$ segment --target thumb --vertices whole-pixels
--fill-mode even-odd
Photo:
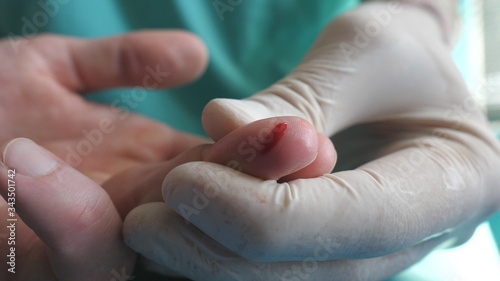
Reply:
[[[274,84],[248,98],[240,100],[223,98],[211,100],[205,107],[202,114],[202,123],[205,131],[213,140],[218,140],[233,130],[257,120],[279,116],[294,116],[303,118],[313,125],[318,132],[328,135],[332,133],[331,123],[332,119],[339,127],[347,127],[349,120],[343,120],[344,116],[336,114],[334,119],[332,114],[343,108],[338,99],[344,89],[344,82],[346,76],[353,77],[353,73],[358,71],[343,58],[339,58],[338,54],[327,47],[331,42],[325,39],[331,37],[333,32],[325,30],[300,64],[290,73]]]
[[[122,242],[122,222],[110,199],[104,190],[94,182],[52,155],[29,139],[20,138],[10,141],[5,147],[3,153],[3,162],[4,166],[0,166],[0,192],[7,202],[12,202],[7,198],[15,198],[15,211],[26,225],[33,230],[46,246],[46,253],[40,252],[38,256],[28,260],[35,260],[42,263],[44,258],[48,256],[53,271],[57,280],[110,280],[113,276],[113,272],[132,271],[135,260],[135,254]],[[34,247],[27,255],[32,255],[35,251],[41,249]],[[35,263],[25,265],[36,267]]]
[[[321,133],[330,136],[352,125],[369,122],[383,121],[396,116],[408,117],[411,113],[419,117],[424,109],[440,111],[452,103],[463,104],[463,100],[467,100],[469,95],[459,73],[454,66],[447,47],[443,46],[440,36],[441,29],[431,13],[415,5],[402,5],[396,9],[391,8],[395,3],[388,3],[373,3],[348,12],[332,20],[319,35],[309,51],[297,67],[282,79],[269,87],[246,99],[241,100],[217,99],[208,103],[203,112],[202,121],[206,133],[215,140],[238,128],[255,120],[277,116],[296,116],[306,119]],[[364,31],[374,24],[380,24],[379,14],[392,19],[379,29],[376,35],[370,36]],[[422,33],[423,29],[430,31]]]

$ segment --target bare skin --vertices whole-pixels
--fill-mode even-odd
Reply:
[[[121,242],[121,220],[111,200],[99,185],[117,173],[141,165],[168,160],[187,149],[207,141],[193,136],[177,132],[166,126],[130,113],[123,121],[119,118],[121,113],[109,107],[88,103],[78,94],[105,88],[129,86],[143,86],[146,66],[158,67],[172,73],[156,86],[161,87],[175,86],[194,80],[202,71],[206,62],[206,52],[202,43],[192,35],[182,32],[172,31],[168,32],[145,32],[93,41],[87,41],[48,35],[36,37],[16,51],[8,40],[0,41],[0,55],[2,62],[0,69],[0,119],[3,123],[0,140],[5,146],[8,141],[17,137],[30,138],[62,159],[67,157],[67,147],[75,147],[86,138],[82,131],[97,128],[103,119],[112,120],[115,129],[104,137],[101,143],[75,167],[81,174],[67,166],[62,166],[52,173],[39,179],[17,175],[17,212],[27,223],[19,221],[16,226],[16,251],[18,271],[15,276],[19,280],[103,280],[109,280],[113,277],[112,270],[130,272],[133,268],[136,255]],[[45,223],[35,220],[40,210],[46,211],[45,217],[59,217],[58,222]],[[6,195],[6,167],[2,166],[2,195]],[[72,249],[80,247],[86,251],[71,251],[68,242],[73,237],[80,237]],[[4,219],[7,215],[6,202],[0,198],[0,216]],[[2,255],[1,274],[7,274],[6,255]],[[45,189],[47,197],[37,196],[30,190]],[[7,235],[7,229],[2,219],[2,231],[0,240]],[[72,187],[74,192],[62,193],[61,188]],[[77,199],[80,204],[71,205],[66,202]],[[2,253],[6,250],[7,244],[2,242]],[[60,229],[56,225],[67,224],[66,228]],[[85,194],[77,194],[78,190],[86,190]],[[100,218],[98,225],[91,218]],[[108,249],[103,249],[102,245],[110,245]],[[89,259],[92,252],[98,255]]]
[[[123,244],[121,235],[123,218],[135,207],[146,202],[162,201],[161,184],[166,174],[178,165],[193,161],[209,161],[224,165],[233,160],[240,164],[242,171],[258,177],[279,179],[287,175],[288,179],[319,176],[330,171],[336,159],[335,151],[329,139],[319,133],[307,122],[297,117],[283,117],[259,121],[234,131],[214,144],[205,139],[182,133],[143,117],[111,107],[87,103],[78,93],[111,87],[141,85],[147,75],[144,68],[155,63],[168,70],[171,74],[158,86],[167,87],[190,81],[199,75],[204,66],[206,57],[203,46],[196,38],[182,32],[146,32],[95,41],[85,41],[53,36],[43,36],[32,40],[17,53],[6,40],[0,43],[0,54],[7,62],[0,67],[0,82],[4,91],[0,98],[0,116],[5,123],[0,139],[2,143],[3,161],[0,192],[6,199],[9,170],[16,169],[16,212],[19,220],[16,224],[16,274],[8,276],[23,280],[106,280],[129,274],[134,267],[136,254]],[[262,136],[262,129],[283,121],[289,126],[281,141],[267,154],[260,153],[254,162],[248,162],[243,154],[238,152],[239,145],[250,137]],[[18,137],[29,138],[51,153],[58,163],[57,167],[46,174],[35,177],[23,174],[22,162],[32,160],[18,158],[33,155],[31,151],[36,144],[26,139],[13,139]],[[88,133],[100,129],[103,136],[88,155],[69,154],[89,139]],[[0,199],[0,216],[8,217],[8,207],[5,199]],[[184,61],[179,60],[176,49],[190,45]],[[1,272],[7,274],[8,267],[6,255],[2,255]],[[6,225],[2,225],[1,238],[10,235]],[[297,154],[289,154],[287,148],[296,147]],[[4,242],[2,250],[9,251]]]

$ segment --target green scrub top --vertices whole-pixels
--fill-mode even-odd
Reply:
[[[165,123],[173,127],[187,132],[204,135],[201,123],[201,113],[204,106],[209,100],[219,97],[236,98],[244,98],[267,87],[287,74],[299,62],[323,27],[334,17],[358,5],[360,0],[345,0],[341,1],[323,0],[306,1],[296,0],[277,1],[261,0],[176,0],[150,0],[146,1],[128,0],[26,0],[20,1],[0,0],[0,37],[11,37],[28,38],[38,33],[47,32],[87,38],[105,37],[142,29],[161,29],[172,28],[188,30],[198,35],[207,45],[210,55],[210,62],[204,75],[197,81],[189,85],[173,89],[148,91],[146,97],[139,102],[133,108],[125,106],[129,109]],[[109,104],[120,99],[124,95],[132,95],[132,89],[114,89],[88,95],[89,100]],[[498,215],[491,220],[500,223],[500,216]],[[494,232],[497,236],[499,227],[495,227]],[[406,275],[404,280],[414,280]],[[393,280],[403,280],[397,277]]]
[[[140,92],[141,100],[135,108],[127,108],[168,124],[175,128],[195,134],[204,135],[201,123],[201,112],[207,102],[218,97],[243,98],[267,87],[287,74],[299,62],[323,27],[334,17],[359,4],[357,0],[331,1],[318,0],[306,2],[299,0],[276,1],[260,0],[214,0],[206,1],[180,0],[176,1],[154,0],[143,1],[131,0],[87,0],[83,1],[69,0],[26,0],[20,1],[0,0],[0,36],[18,36],[29,37],[36,33],[49,32],[80,37],[99,37],[110,36],[141,29],[159,29],[174,28],[188,30],[201,37],[208,47],[210,60],[207,71],[197,82],[175,89],[151,91],[143,101]],[[109,103],[120,99],[121,95],[130,95],[132,90],[118,89],[90,95],[88,99],[98,102]]]

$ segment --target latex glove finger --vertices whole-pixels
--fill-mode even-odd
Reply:
[[[27,47],[33,48],[46,63],[46,73],[69,90],[83,92],[116,87],[135,86],[139,85],[148,88],[158,88],[183,84],[194,79],[200,75],[206,64],[207,54],[204,46],[200,39],[186,32],[176,31],[143,31],[109,38],[88,40],[49,35],[39,36],[32,40]],[[47,40],[51,40],[50,49],[47,49]]]
[[[122,222],[106,192],[94,182],[58,159],[54,158],[51,154],[28,139],[16,139],[8,143],[3,153],[3,162],[6,166],[0,166],[0,192],[5,199],[11,197],[8,193],[15,193],[15,209],[22,220],[42,240],[47,248],[39,247],[28,253],[18,253],[18,263],[20,268],[30,268],[29,256],[37,260],[36,265],[41,264],[40,259],[48,258],[51,263],[44,268],[33,267],[31,272],[26,270],[18,276],[23,280],[40,280],[52,270],[56,280],[109,280],[114,277],[113,270],[131,272],[135,261],[135,255],[122,241]],[[16,169],[14,178],[8,178],[8,169]],[[7,184],[9,179],[15,182],[15,192]],[[20,220],[15,224],[22,225]],[[37,257],[35,251],[40,251]]]
[[[274,116],[291,115],[302,117],[312,123],[318,131],[330,136],[345,128],[361,123],[401,118],[424,112],[438,112],[443,116],[446,108],[463,108],[469,97],[467,89],[448,52],[448,47],[442,43],[440,26],[432,14],[424,9],[411,5],[401,5],[391,9],[395,2],[366,5],[333,20],[318,37],[315,43],[302,61],[292,72],[272,86],[244,100],[219,99],[211,101],[206,107],[203,113],[203,125],[208,135],[216,140],[233,130],[255,120]],[[472,108],[469,113],[475,119],[484,119],[477,108]],[[378,32],[374,35],[367,35],[365,31],[374,24],[378,26]]]
[[[129,211],[136,206],[147,202],[162,201],[161,190],[162,183],[166,175],[174,168],[185,163],[195,161],[208,161],[226,166],[259,178],[285,180],[299,178],[312,178],[328,173],[332,170],[336,160],[336,153],[332,144],[326,136],[317,133],[311,124],[302,119],[295,117],[277,117],[257,121],[236,130],[224,137],[214,144],[206,144],[198,146],[181,154],[167,162],[143,166],[123,172],[105,183],[104,187],[113,200],[122,217],[126,216]]]
[[[496,191],[498,179],[497,169],[500,165],[500,150],[494,138],[481,139],[449,129],[436,130],[441,134],[436,137],[429,128],[426,132],[408,131],[409,138],[396,143],[388,149],[387,154],[354,170],[336,173],[313,179],[302,179],[280,184],[274,181],[267,181],[247,176],[225,167],[208,163],[189,163],[175,168],[164,180],[163,195],[169,206],[222,245],[248,259],[259,261],[280,261],[301,260],[314,254],[318,241],[330,241],[335,247],[327,259],[365,258],[384,255],[401,250],[438,233],[450,232],[467,224],[472,229],[499,208],[500,196]],[[472,134],[483,135],[484,128],[469,128]],[[485,160],[484,155],[497,155]]]
[[[435,238],[405,250],[382,257],[367,259],[329,261],[329,257],[335,246],[324,242],[317,244],[314,253],[302,260],[291,262],[283,262],[261,263],[249,261],[231,252],[184,220],[163,203],[150,203],[134,209],[125,220],[124,227],[125,240],[128,245],[144,256],[193,280],[199,281],[204,280],[287,280],[291,281],[310,280],[383,280],[415,263],[436,247],[451,237],[450,234]]]

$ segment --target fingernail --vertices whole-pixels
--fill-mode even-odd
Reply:
[[[9,142],[6,146],[3,153],[3,163],[11,169],[15,169],[17,173],[33,177],[39,177],[47,174],[54,170],[58,166],[58,162],[52,157],[50,153],[29,139],[23,138],[18,138]]]

